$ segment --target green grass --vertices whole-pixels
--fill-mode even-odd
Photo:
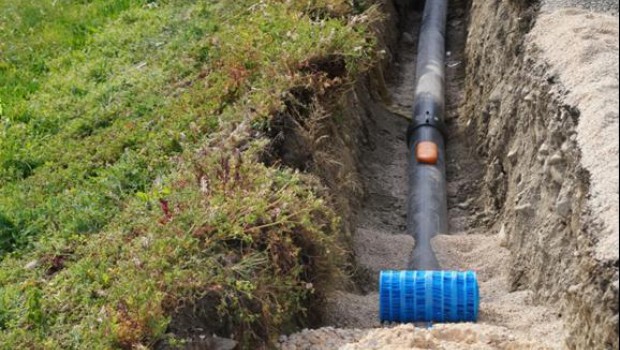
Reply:
[[[0,0],[0,257],[0,348],[99,348],[149,346],[164,337],[174,309],[208,296],[219,300],[218,314],[230,318],[236,338],[246,342],[266,339],[303,310],[311,293],[307,283],[318,283],[334,264],[338,220],[328,203],[316,196],[317,181],[289,170],[267,167],[258,160],[266,142],[262,137],[274,115],[285,110],[284,93],[300,85],[320,94],[329,78],[306,69],[308,60],[335,55],[344,57],[347,69],[344,83],[372,65],[374,44],[367,17],[351,17],[367,8],[365,4],[341,0],[305,1],[254,1]]]
[[[256,121],[266,118],[279,107],[278,94],[288,86],[299,84],[291,70],[306,57],[334,51],[350,52],[349,61],[353,64],[365,51],[354,54],[353,45],[364,45],[356,32],[339,21],[329,21],[323,27],[309,21],[296,22],[282,5],[270,5],[260,17],[247,8],[251,2],[230,4],[176,1],[152,8],[133,4],[133,8],[119,13],[113,23],[98,29],[87,25],[94,33],[78,42],[88,42],[87,46],[76,47],[67,27],[72,27],[63,10],[58,10],[63,17],[59,36],[50,35],[53,48],[45,47],[39,35],[33,35],[33,47],[15,48],[27,54],[8,64],[8,79],[0,96],[4,105],[0,151],[0,211],[10,224],[2,240],[1,250],[10,251],[29,243],[29,238],[60,231],[68,235],[97,232],[118,212],[127,197],[149,188],[153,181],[167,171],[170,156],[198,143],[206,135],[233,121],[224,119],[242,117],[229,109],[243,110],[242,104],[255,109],[252,118]],[[31,19],[28,24],[41,26],[35,33],[56,31]],[[38,51],[43,51],[45,70],[38,70],[40,65]],[[17,101],[9,90],[27,92]],[[27,12],[18,18],[26,18],[32,10],[26,6],[18,10]],[[113,11],[102,5],[104,17]],[[125,1],[114,9],[131,6]],[[30,72],[20,72],[23,66],[30,67]],[[23,29],[26,41],[29,30]]]

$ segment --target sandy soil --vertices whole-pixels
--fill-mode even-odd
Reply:
[[[594,13],[579,9],[564,9],[557,11],[544,13],[539,17],[529,40],[541,49],[540,55],[552,66],[562,82],[571,89],[566,98],[567,103],[578,107],[581,111],[581,119],[577,129],[577,140],[582,153],[581,162],[591,175],[591,192],[590,205],[595,214],[602,219],[604,229],[597,232],[599,241],[596,251],[597,258],[601,260],[618,260],[619,230],[619,148],[618,140],[619,114],[620,105],[618,92],[619,70],[618,64],[619,46],[619,17]],[[571,55],[566,54],[566,48],[571,48]]]
[[[543,9],[551,11],[572,7],[573,8],[581,8],[590,11],[602,12],[618,16],[619,4],[618,0],[543,0]]]
[[[479,325],[506,327],[515,338],[525,342],[534,341],[547,348],[561,349],[567,335],[564,330],[563,320],[557,312],[541,305],[536,305],[533,301],[533,293],[526,290],[522,291],[510,292],[510,288],[505,270],[510,260],[509,251],[502,246],[502,232],[491,235],[471,232],[466,235],[461,234],[437,237],[433,243],[442,267],[454,270],[473,269],[478,273],[481,295],[481,301]]]

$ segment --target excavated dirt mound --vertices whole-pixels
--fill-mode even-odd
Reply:
[[[599,216],[605,228],[597,233],[596,258],[600,260],[618,260],[619,204],[619,159],[618,134],[619,104],[618,93],[619,69],[618,65],[619,43],[618,18],[576,9],[565,9],[554,12],[544,13],[538,18],[536,26],[529,36],[529,40],[540,49],[540,56],[550,64],[550,74],[557,75],[562,83],[569,89],[564,100],[571,105],[578,107],[581,113],[581,119],[576,128],[577,142],[582,154],[581,161],[584,168],[588,170],[591,178],[591,191],[590,206]],[[571,47],[571,55],[566,54],[566,47]]]

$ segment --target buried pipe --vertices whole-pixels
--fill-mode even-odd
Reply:
[[[431,0],[426,1],[418,48],[416,72],[416,84],[412,123],[408,129],[407,138],[412,157],[409,163],[409,188],[407,230],[416,239],[416,247],[409,267],[418,270],[439,270],[439,265],[431,246],[431,240],[435,235],[448,233],[445,158],[445,128],[444,124],[445,102],[444,94],[445,76],[444,62],[445,52],[445,33],[448,4],[448,0]]]
[[[382,322],[473,322],[477,320],[479,305],[479,290],[475,272],[442,271],[431,244],[435,235],[448,233],[445,142],[446,130],[444,122],[445,104],[444,90],[445,80],[445,38],[448,4],[448,0],[427,0],[425,6],[418,48],[415,97],[412,122],[407,131],[408,146],[410,150],[407,232],[415,238],[415,246],[409,265],[410,271],[382,271],[380,278],[380,318]]]

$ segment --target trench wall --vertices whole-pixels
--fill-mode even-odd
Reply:
[[[466,102],[461,113],[471,119],[470,132],[478,144],[477,152],[486,160],[485,181],[480,199],[490,227],[502,237],[503,245],[511,251],[511,263],[507,268],[512,290],[530,289],[535,292],[537,302],[554,305],[564,320],[570,334],[566,346],[577,349],[618,349],[618,270],[617,247],[615,258],[601,260],[596,258],[597,232],[604,229],[598,213],[590,207],[591,176],[582,164],[582,154],[578,141],[577,126],[584,120],[580,106],[567,102],[568,89],[545,60],[541,59],[536,47],[528,42],[527,35],[535,24],[540,10],[539,4],[531,1],[500,1],[472,0],[467,48]]]

